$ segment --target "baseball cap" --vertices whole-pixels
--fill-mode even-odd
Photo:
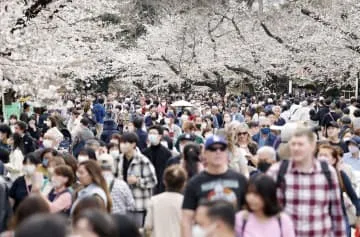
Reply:
[[[178,139],[180,142],[183,141],[195,141],[196,138],[195,135],[191,134],[183,134],[181,135],[180,135]]]
[[[210,147],[215,144],[220,144],[225,146],[226,147],[227,147],[227,143],[225,139],[223,137],[215,135],[214,135],[212,136],[211,136],[206,140],[205,145],[205,149],[208,150],[209,148]]]
[[[347,144],[351,143],[357,146],[359,146],[360,142],[360,137],[358,136],[356,136],[352,138],[345,143]]]

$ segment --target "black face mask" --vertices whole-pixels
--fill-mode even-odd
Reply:
[[[257,166],[258,170],[264,173],[270,168],[272,164],[268,163],[264,161],[260,161]]]
[[[201,128],[201,124],[196,124],[196,128],[200,130]]]

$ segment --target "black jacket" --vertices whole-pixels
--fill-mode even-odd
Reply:
[[[23,137],[22,139],[23,143],[24,155],[28,155],[27,154],[32,152],[35,151],[36,147],[34,139],[28,134],[26,133]]]
[[[165,191],[165,187],[163,183],[163,175],[166,168],[166,165],[172,154],[171,153],[168,149],[160,144],[156,146],[152,146],[144,150],[143,154],[147,157],[149,158],[155,168],[158,183],[154,189],[154,195],[157,194],[161,193]]]

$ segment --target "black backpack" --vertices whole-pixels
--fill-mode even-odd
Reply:
[[[290,161],[288,160],[283,160],[280,165],[279,171],[277,177],[276,184],[279,189],[280,187],[283,193],[283,209],[286,205],[286,183],[285,176],[288,170],[288,168]],[[329,185],[330,189],[332,189],[334,185],[333,184],[332,180],[331,175],[328,164],[326,161],[320,161],[322,173],[324,174]]]

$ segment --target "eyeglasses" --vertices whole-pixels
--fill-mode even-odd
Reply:
[[[248,134],[248,132],[239,132],[238,135],[239,136],[243,135],[244,136]]]
[[[226,148],[225,146],[215,147],[210,146],[208,149],[209,151],[214,152],[218,151],[219,149],[222,153],[223,152],[227,149]]]
[[[263,128],[268,127],[266,128],[270,128],[270,125],[264,125],[260,126]]]

